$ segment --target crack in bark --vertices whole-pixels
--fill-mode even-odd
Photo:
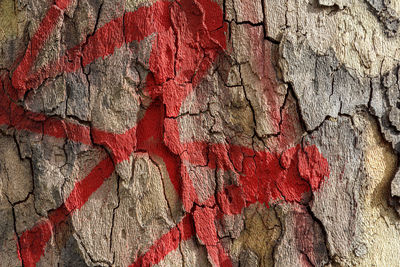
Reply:
[[[91,254],[90,254],[88,249],[87,249],[85,245],[82,241],[83,239],[81,237],[78,232],[73,233],[76,235],[79,240],[79,243],[83,249],[83,252],[88,256],[91,263],[96,264],[101,264],[103,266],[107,266],[111,267],[112,266],[112,262],[101,260],[95,260]]]

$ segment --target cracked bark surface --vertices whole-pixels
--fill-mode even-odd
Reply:
[[[343,266],[400,266],[400,173],[398,157],[400,150],[400,37],[399,33],[400,5],[397,1],[309,0],[179,0],[173,1],[141,0],[86,0],[30,1],[2,0],[0,6],[0,266]]]

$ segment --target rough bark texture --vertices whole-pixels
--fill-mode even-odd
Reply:
[[[400,2],[395,0],[60,0],[54,1],[0,0],[0,266],[373,266],[400,266],[400,174],[398,156],[400,149]]]

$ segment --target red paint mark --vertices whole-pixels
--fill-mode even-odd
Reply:
[[[3,107],[0,111],[0,125],[4,125],[19,130],[24,130],[57,138],[66,138],[70,140],[88,145],[92,145],[90,134],[90,129],[89,127],[54,118],[48,117],[43,114],[24,110],[24,108],[11,101],[7,94],[13,90],[10,82],[4,74],[1,78],[4,87],[2,89],[0,81],[0,106]]]
[[[211,261],[218,266],[231,266],[230,260],[216,236],[215,221],[225,215],[241,213],[242,209],[255,202],[266,203],[282,197],[291,202],[300,200],[304,192],[318,189],[324,176],[329,176],[328,164],[315,147],[308,147],[303,150],[298,146],[283,153],[279,162],[279,155],[262,151],[255,151],[245,147],[222,144],[192,143],[181,143],[177,120],[165,118],[178,115],[182,103],[208,70],[220,51],[225,49],[227,24],[223,23],[223,12],[217,4],[209,0],[184,0],[175,2],[160,1],[149,7],[143,7],[134,12],[126,13],[124,18],[117,18],[106,24],[84,42],[67,51],[59,60],[35,72],[30,72],[38,54],[64,9],[68,7],[70,1],[58,1],[57,5],[50,8],[31,42],[21,63],[13,74],[12,84],[4,77],[5,88],[0,96],[1,106],[6,108],[0,114],[0,123],[17,129],[40,133],[59,138],[64,138],[91,145],[90,130],[95,144],[105,145],[116,163],[127,160],[134,151],[144,151],[163,159],[172,183],[183,202],[187,214],[182,222],[153,244],[147,253],[137,259],[133,266],[151,265],[157,263],[178,246],[180,242],[189,238],[195,233],[205,245]],[[150,56],[150,73],[147,77],[146,90],[153,100],[146,113],[136,126],[122,134],[115,134],[51,118],[24,110],[7,98],[21,99],[29,88],[35,88],[47,78],[65,72],[72,72],[112,53],[126,42],[140,41],[153,33],[157,33]],[[40,259],[55,227],[67,219],[72,212],[80,208],[114,170],[111,159],[105,159],[90,174],[77,184],[64,204],[50,215],[48,219],[22,234],[20,238],[22,259],[27,266],[34,266]],[[223,191],[217,193],[217,200],[213,196],[201,203],[184,164],[185,161],[194,164],[207,164],[209,168],[235,172],[240,176],[238,185],[226,186]],[[194,203],[211,207],[218,203],[215,209],[194,207]]]
[[[21,62],[15,71],[13,75],[14,79],[13,80],[13,84],[14,88],[18,88],[17,96],[21,99],[25,93],[27,88],[21,78],[25,76],[30,70],[45,42],[48,38],[56,25],[58,20],[63,13],[64,10],[71,4],[71,0],[57,0],[55,4],[50,7],[36,32],[32,38],[28,46],[24,56]]]
[[[193,214],[194,222],[196,229],[196,233],[200,240],[206,247],[209,256],[212,262],[217,266],[232,266],[230,259],[224,250],[217,235],[217,229],[216,231],[215,221],[217,213],[217,209],[210,208],[206,207],[202,208],[196,207]]]
[[[324,178],[329,176],[329,169],[328,162],[324,159],[315,146],[306,147],[303,151],[299,145],[284,152],[279,161],[279,155],[263,151],[255,152],[254,159],[252,157],[242,158],[243,162],[233,160],[234,164],[243,166],[239,180],[239,185],[232,185],[225,188],[225,192],[219,192],[218,197],[220,198],[221,208],[224,214],[237,214],[241,212],[243,208],[257,202],[262,203],[268,206],[269,202],[279,199],[283,199],[289,202],[300,202],[303,194],[309,191],[311,186],[313,191],[319,189],[320,185]],[[309,153],[314,153],[314,158],[310,159],[305,155]],[[313,165],[312,175],[308,174],[311,170],[310,165]],[[233,149],[241,150],[242,148],[237,147]],[[228,151],[232,154],[236,151]],[[227,153],[222,156],[227,157]],[[232,202],[228,201],[232,198]]]
[[[203,203],[199,203],[197,195],[190,179],[185,171],[182,172],[183,186],[183,198],[185,210],[190,211],[195,202],[200,206],[214,206],[219,203],[215,209],[195,207],[194,222],[196,226],[196,233],[198,237],[205,245],[212,261],[218,266],[230,266],[230,262],[222,248],[217,237],[214,222],[225,215],[234,214],[240,214],[244,208],[256,202],[263,203],[268,206],[269,202],[278,199],[284,199],[289,202],[300,202],[303,194],[311,189],[314,191],[318,189],[325,177],[329,177],[329,166],[327,160],[320,154],[315,146],[310,146],[302,149],[300,145],[289,149],[281,155],[264,151],[254,151],[246,147],[221,144],[189,143],[180,143],[177,120],[167,118],[164,122],[164,141],[168,147],[172,147],[174,152],[181,155],[181,159],[195,165],[203,166],[207,164],[210,169],[218,169],[240,173],[239,184],[225,187],[223,191],[217,193],[217,200],[212,196]],[[156,131],[162,132],[162,128],[159,126]]]
[[[155,101],[148,108],[144,117],[138,124],[137,139],[138,140],[136,149],[140,151],[147,151],[150,155],[155,155],[163,159],[171,181],[176,191],[181,198],[181,187],[182,185],[180,181],[180,160],[178,156],[170,151],[163,141],[163,129],[162,125],[165,117],[164,111],[164,107],[160,101]]]
[[[203,75],[217,55],[217,51],[212,51],[225,43],[223,29],[219,31],[213,27],[213,38],[224,37],[220,43],[210,46],[213,42],[209,40],[203,47],[198,47],[194,52],[197,56],[200,52],[200,48],[208,54],[201,54],[189,63],[185,62],[185,57],[193,55],[193,51],[187,47],[188,43],[181,44],[182,55],[178,55],[179,61],[176,68],[181,71],[170,84],[165,80],[171,78],[175,71],[170,68],[166,75],[162,75],[170,65],[170,60],[176,60],[168,57],[161,65],[157,63],[155,51],[163,51],[163,47],[155,47],[150,58],[150,70],[157,75],[148,75],[148,92],[154,99],[160,96],[168,100],[163,102],[167,107],[167,113],[170,109],[175,114],[179,111],[180,105],[193,86],[188,86],[182,89],[175,81],[197,83],[199,75]],[[24,60],[13,75],[13,84],[18,90],[18,98],[22,97],[29,88],[35,87],[48,77],[60,72],[73,71],[81,67],[80,60],[84,66],[97,58],[112,54],[115,49],[123,45],[122,23],[122,17],[108,23],[94,34],[85,45],[81,44],[68,51],[64,57],[55,64],[51,64],[37,72],[23,77],[21,69],[25,71],[31,67],[37,54],[29,55],[28,60]],[[169,8],[170,3],[160,2],[149,8],[141,8],[136,12],[126,14],[126,39],[129,41],[142,39],[153,32],[158,31],[158,39],[156,43],[161,45],[173,37],[171,30]],[[150,107],[148,112],[138,126],[138,132],[139,140],[138,149],[146,149],[150,153],[161,157],[165,162],[173,184],[179,193],[179,168],[180,160],[167,149],[166,145],[162,146],[162,131],[155,135],[146,136],[147,133],[152,133],[156,127],[150,123],[159,112]],[[136,127],[123,134],[117,135],[94,129],[92,131],[93,139],[96,143],[104,145],[110,149],[115,162],[126,160],[136,147]],[[175,19],[175,27],[181,27],[180,32],[186,33],[178,38],[185,43],[187,38],[196,39],[192,44],[196,44],[200,38],[207,40],[204,36],[197,36],[204,25],[180,21]],[[59,121],[54,121],[44,129],[43,133],[56,137],[70,137],[65,135]],[[192,14],[193,9],[191,1],[181,1],[181,6],[187,14],[201,22],[198,15]],[[34,132],[42,132],[40,123],[28,121],[18,128],[33,131],[32,126],[38,125]],[[152,17],[158,17],[160,22],[168,30],[164,34],[153,20],[143,20],[143,15],[147,18],[150,13]],[[175,54],[173,41],[169,41],[165,49],[171,57]],[[179,6],[175,4],[171,9],[177,13],[182,13]],[[187,188],[190,181],[189,177],[185,175],[186,179],[182,187]],[[32,39],[33,46],[40,47],[38,40]],[[40,227],[46,238],[46,227]],[[25,113],[22,109],[20,118],[24,118]],[[82,129],[71,127],[77,132]],[[50,20],[56,20],[54,13]],[[37,247],[44,246],[46,242],[42,243]],[[215,2],[208,7],[215,7]],[[141,30],[134,27],[139,25]],[[163,118],[158,116],[160,122]],[[42,120],[47,120],[43,115]],[[82,199],[83,203],[88,199]],[[164,97],[163,93],[168,92]],[[80,136],[75,134],[72,137]],[[187,78],[180,80],[181,77]],[[40,259],[39,255],[36,260]]]
[[[87,201],[93,192],[95,192],[114,171],[114,166],[110,158],[108,157],[103,160],[83,179],[75,184],[74,188],[63,205],[49,214],[48,219],[38,224],[31,229],[22,233],[19,239],[20,243],[20,254],[25,266],[36,266],[36,264],[44,253],[45,246],[50,239],[56,227],[67,220],[71,213],[81,208]]]
[[[134,263],[129,266],[132,267],[142,267],[151,266],[158,263],[167,255],[174,250],[177,249],[180,243],[189,239],[194,235],[193,223],[191,217],[187,214],[181,221],[178,225],[165,234],[151,246],[145,254],[136,259]]]

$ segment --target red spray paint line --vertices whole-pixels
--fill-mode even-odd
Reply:
[[[83,49],[79,49],[79,46],[72,49],[67,53],[68,59],[73,55],[74,60],[70,60],[68,64],[52,64],[52,70],[61,71],[73,71],[82,66],[78,60],[80,55],[83,65],[85,65],[97,58],[103,56],[113,53],[114,49],[120,47],[123,41],[122,34],[122,19],[120,18],[109,23],[98,31],[89,40]],[[103,132],[99,130],[93,130],[93,138],[101,144],[108,145],[113,155],[117,162],[124,160],[132,153],[132,148],[135,147],[135,127],[122,135],[115,135]],[[29,69],[32,65],[38,52],[44,41],[39,38],[33,38],[31,46],[35,48],[33,54],[29,49],[21,64],[14,73],[13,80],[13,85],[18,88],[17,98],[21,98],[26,91],[31,85],[29,81],[41,81],[47,72],[45,68],[38,72],[39,76],[33,75],[34,79],[22,79],[21,73]],[[209,51],[208,54],[198,57],[198,62],[191,60],[192,65],[181,62],[178,63],[178,70],[185,67],[182,72],[186,78],[181,81],[199,80],[198,76],[203,74],[212,61],[211,57],[216,57],[217,53]],[[177,168],[176,159],[171,158],[170,154],[166,148],[159,149],[158,146],[150,143],[150,145],[145,145],[145,147],[155,154],[161,157],[165,160],[169,173],[176,172],[170,177],[176,177],[178,173]],[[153,84],[150,78],[148,84],[152,84],[152,90],[148,90],[153,98],[158,97],[156,90],[164,81],[163,80],[171,77],[162,77],[158,74],[162,74],[165,69],[161,69],[152,55],[150,62],[151,70],[157,75],[149,76],[155,80]],[[137,40],[141,40],[145,37],[161,27],[154,28],[154,21],[152,20],[145,25],[141,25],[144,32],[137,31],[129,32],[133,27],[124,27],[129,30],[125,33],[127,41]],[[160,1],[160,5],[156,4],[154,10],[160,10],[167,15],[166,20],[164,14],[154,14],[158,17],[162,19],[166,28],[170,27],[168,19],[169,13],[168,3]],[[127,14],[126,20],[128,24],[133,22],[135,27],[138,21],[142,22],[145,14],[150,9],[146,8],[142,8],[133,17],[133,13]],[[40,122],[29,120],[23,124],[18,128],[37,132],[41,132]],[[55,120],[48,131],[46,127],[43,133],[57,137],[65,137],[60,127],[56,125]],[[189,88],[182,93],[178,89],[172,95],[168,94],[165,98],[174,99],[174,102],[182,102],[188,92],[192,88]],[[46,16],[43,25],[40,29],[52,29],[49,26],[49,21],[56,21],[56,14],[49,12],[50,16]],[[210,18],[207,23],[212,28],[214,37],[218,35],[217,27],[213,25],[214,21]],[[188,11],[192,3],[187,1],[183,1],[179,4]],[[210,50],[210,46],[213,42],[209,41],[201,48],[205,51]],[[171,103],[175,112],[179,111],[180,104]],[[190,55],[188,49],[181,49],[185,56]],[[175,21],[176,25],[180,24],[183,28],[188,26],[179,21]],[[158,34],[160,41],[158,43],[162,44],[163,32]],[[164,37],[170,38],[173,37],[170,30]],[[183,41],[188,37],[187,32],[180,37]],[[166,59],[164,66],[169,66],[168,61],[172,59]],[[211,3],[207,8],[211,8],[217,4]],[[149,108],[150,120],[151,121],[152,108]],[[22,109],[20,117],[24,117],[25,113]],[[177,4],[175,6],[175,12],[179,12]],[[195,27],[199,28],[201,24],[193,24]],[[218,45],[213,45],[212,49],[219,48]],[[175,188],[179,188],[175,180],[174,184]],[[171,84],[168,88],[173,88],[175,84]],[[147,139],[146,135],[141,137],[143,140]],[[223,32],[218,37],[224,37]],[[126,144],[120,148],[119,144]],[[51,218],[59,218],[59,216],[54,216]],[[169,45],[174,44],[170,40]],[[14,126],[11,122],[8,126]],[[39,126],[34,129],[31,126]],[[22,243],[26,240],[22,237]],[[55,10],[53,6],[50,11]],[[171,92],[169,89],[163,91]],[[45,229],[42,226],[38,229]],[[109,42],[104,42],[104,40],[109,40]],[[9,92],[12,97],[13,92]],[[178,95],[178,101],[175,100]],[[222,23],[222,16],[220,16],[221,20]],[[225,43],[223,38],[222,43]],[[83,55],[79,54],[80,51]]]
[[[182,198],[185,208],[188,212],[196,202],[198,204],[193,213],[193,221],[195,225],[195,234],[205,245],[212,261],[218,266],[230,266],[230,261],[223,249],[216,235],[215,221],[225,215],[240,214],[244,208],[256,202],[263,203],[268,206],[269,202],[278,199],[284,199],[289,202],[299,202],[306,191],[319,189],[324,178],[329,176],[329,168],[328,163],[313,145],[302,149],[300,145],[290,149],[280,155],[263,151],[254,151],[246,147],[222,144],[188,143],[183,143],[179,141],[178,125],[175,119],[164,119],[164,135],[161,122],[164,117],[162,105],[156,105],[149,108],[151,120],[143,119],[143,122],[149,123],[147,127],[138,127],[138,133],[146,132],[152,126],[154,134],[151,138],[143,138],[138,134],[138,140],[144,140],[143,145],[137,145],[148,151],[150,155],[155,154],[163,158],[168,169],[169,161],[155,150],[165,145],[160,139],[164,137],[164,141],[169,148],[173,147],[174,153],[181,155],[181,160],[196,165],[204,166],[208,162],[209,169],[217,169],[237,172],[240,176],[238,185],[225,186],[225,190],[217,193],[217,200],[213,196],[203,203],[199,203],[197,194],[187,173],[185,167],[181,164],[182,188]],[[169,233],[158,240],[157,244],[162,243],[167,252],[176,249],[179,243],[169,242]],[[148,259],[160,258],[159,251],[151,248],[146,254]],[[155,262],[140,258],[133,265],[149,266]],[[205,205],[210,207],[219,204],[215,209],[197,207]],[[171,165],[175,166],[180,163],[172,161]],[[151,144],[145,144],[146,140],[151,140]],[[174,176],[169,171],[170,178]]]
[[[269,202],[279,199],[283,199],[289,202],[300,202],[303,194],[311,190],[315,191],[319,189],[324,178],[329,176],[329,168],[328,163],[315,146],[310,146],[303,148],[299,145],[286,151],[281,155],[264,151],[256,151],[242,146],[222,144],[190,143],[180,143],[176,120],[170,119],[165,120],[163,106],[155,101],[149,108],[144,118],[139,122],[137,133],[138,138],[137,149],[141,151],[145,150],[151,155],[159,156],[164,160],[172,183],[178,183],[178,191],[184,203],[185,210],[190,211],[195,203],[201,206],[215,206],[218,202],[218,208],[211,210],[196,208],[193,216],[193,220],[196,226],[195,233],[199,239],[203,241],[212,260],[218,266],[229,266],[227,258],[216,236],[216,230],[213,222],[225,215],[240,214],[244,208],[257,202],[262,203],[268,206]],[[217,193],[217,200],[212,196],[206,201],[200,204],[195,190],[187,172],[184,164],[180,164],[181,159],[191,164],[204,166],[208,163],[208,168],[236,172],[239,176],[239,184],[226,186],[223,191]],[[177,248],[177,244],[165,241],[164,245],[168,252]],[[152,259],[159,257],[158,251],[151,250],[145,254]],[[150,263],[141,258],[140,262],[146,266]],[[181,182],[179,178],[178,167],[180,167]],[[171,146],[175,149],[173,154],[170,150]],[[165,239],[161,238],[157,244]],[[164,127],[161,125],[164,119]],[[182,156],[178,159],[177,154]]]
[[[98,58],[102,58],[113,53],[115,49],[121,47],[124,42],[124,36],[126,42],[140,41],[154,32],[158,33],[156,42],[154,43],[150,58],[150,74],[147,78],[147,90],[153,98],[162,97],[167,109],[168,115],[177,115],[181,104],[188,94],[204,74],[216,57],[219,51],[226,47],[224,32],[226,25],[222,27],[222,11],[217,16],[215,10],[221,10],[216,3],[211,2],[207,4],[204,12],[208,22],[204,25],[199,21],[193,21],[191,25],[196,25],[193,30],[188,25],[178,20],[181,15],[178,4],[173,5],[169,2],[160,1],[149,7],[143,7],[134,12],[125,13],[125,19],[119,18],[106,24],[85,42],[67,51],[64,57],[34,73],[23,76],[21,72],[15,71],[12,78],[13,85],[17,85],[18,96],[23,95],[30,88],[35,88],[48,78],[64,72],[72,72],[82,67],[81,60],[85,66]],[[96,143],[107,146],[111,151],[115,161],[120,162],[126,160],[133,151],[136,142],[135,127],[122,134],[109,133],[93,128],[93,137]],[[178,38],[179,53],[175,60],[175,40],[171,32],[173,24],[182,33]],[[186,8],[186,13],[192,13],[189,8],[192,1],[181,1],[180,5]],[[32,65],[36,57],[26,57],[30,61],[23,61],[17,70],[23,65]],[[204,29],[199,26],[209,27],[210,34],[207,39],[205,33],[200,34]],[[173,77],[174,65],[169,62],[179,61],[176,67],[177,76]],[[193,80],[192,84],[184,86],[179,84]],[[9,95],[15,95],[15,90],[10,90]],[[171,12],[177,16],[171,18]],[[198,46],[197,50],[191,47],[196,45]],[[216,15],[211,19],[209,14]],[[216,24],[216,20],[221,22],[220,25]],[[162,54],[159,51],[169,51]],[[185,63],[189,58],[191,62]],[[125,21],[125,27],[121,24]],[[31,42],[35,44],[34,38]],[[188,40],[192,40],[189,44]]]
[[[24,130],[57,138],[66,138],[72,141],[88,145],[92,145],[90,134],[90,128],[86,126],[46,116],[46,115],[25,110],[14,102],[10,100],[8,92],[12,92],[12,87],[10,82],[7,77],[4,75],[0,78],[3,82],[3,88],[0,83],[0,108],[0,126],[3,125],[20,130]]]
[[[136,259],[134,263],[129,266],[132,267],[139,267],[150,266],[154,265],[158,263],[167,255],[178,247],[180,243],[187,240],[191,238],[194,234],[193,222],[188,213],[177,225],[176,227],[172,228],[169,232],[165,234],[152,245],[145,254]]]
[[[22,77],[26,75],[31,68],[45,42],[56,25],[58,20],[61,16],[66,8],[71,4],[72,0],[56,0],[54,5],[50,7],[36,32],[32,38],[28,46],[24,56],[21,62],[17,68],[14,73],[15,77]],[[24,86],[20,79],[15,79],[17,80],[13,80],[13,86],[16,88],[24,88]],[[22,98],[26,90],[18,90],[18,97]]]
[[[158,33],[150,58],[150,70],[153,75],[148,76],[148,86],[152,88],[152,97],[163,93],[167,94],[165,99],[178,96],[184,92],[172,92],[161,91],[163,88],[162,84],[172,77],[177,84],[187,81],[193,81],[197,83],[221,49],[226,47],[225,35],[226,25],[222,23],[222,12],[216,14],[215,8],[220,9],[217,4],[209,0],[202,6],[205,17],[209,18],[211,12],[217,16],[206,23],[202,22],[205,18],[201,18],[191,10],[196,1],[186,1],[173,2],[161,1],[157,2],[150,7],[142,7],[134,12],[127,12],[123,17],[115,19],[106,24],[98,30],[84,42],[68,50],[63,57],[33,73],[29,70],[37,58],[38,48],[32,56],[29,48],[21,63],[13,74],[12,81],[13,87],[17,89],[20,100],[29,88],[36,88],[47,78],[65,72],[73,72],[99,58],[103,58],[114,53],[115,49],[119,48],[125,43],[136,41],[140,42],[146,37],[154,33]],[[176,60],[175,57],[175,41],[172,33],[173,26],[177,28],[179,50]],[[44,41],[40,38],[32,38],[31,47],[41,47]],[[173,70],[175,59],[176,65],[177,74],[174,78]],[[177,99],[172,102],[182,102],[185,97],[181,96]],[[181,20],[179,16],[185,16],[189,22]],[[40,36],[49,36],[49,33],[38,35]],[[220,24],[215,24],[214,20],[218,20]]]
[[[48,78],[64,72],[73,72],[84,66],[89,64],[98,58],[103,58],[114,53],[115,49],[119,48],[126,42],[141,41],[146,37],[156,32],[161,32],[171,27],[170,23],[168,23],[169,15],[169,7],[170,3],[165,1],[160,1],[149,7],[143,7],[134,12],[128,12],[122,17],[112,20],[99,29],[85,41],[66,51],[64,55],[56,61],[34,72],[30,72],[40,50],[54,27],[55,21],[59,20],[62,14],[62,10],[53,5],[48,11],[37,32],[33,37],[22,61],[13,74],[12,81],[13,87],[17,89],[17,99],[21,99],[29,89],[38,87],[44,80]],[[69,1],[63,1],[65,7]]]
[[[108,157],[103,160],[83,179],[75,184],[74,188],[65,202],[62,206],[49,214],[48,219],[38,224],[28,231],[23,232],[19,238],[20,252],[19,250],[20,256],[25,266],[36,266],[36,264],[44,253],[45,246],[50,239],[58,225],[66,221],[73,212],[80,209],[87,201],[92,193],[98,189],[108,177],[110,177],[114,170],[114,166],[110,158]]]
[[[207,149],[216,153],[210,156],[209,168],[216,168],[218,164],[225,170],[233,170],[233,165],[239,166],[241,174],[238,185],[225,186],[224,190],[217,193],[217,200],[213,196],[196,206],[192,215],[195,226],[194,232],[205,246],[213,262],[218,266],[232,266],[224,251],[216,234],[215,221],[221,219],[224,215],[240,214],[244,208],[257,202],[268,205],[272,200],[283,199],[289,202],[301,202],[302,194],[311,190],[315,191],[319,189],[325,177],[329,176],[329,163],[325,160],[314,145],[303,149],[299,146],[290,149],[282,155],[283,166],[279,165],[279,156],[263,151],[255,152],[245,147],[216,144],[211,146]],[[159,250],[150,248],[145,257],[135,261],[134,266],[149,266],[155,263],[147,259],[163,259],[166,254],[160,258]],[[168,233],[157,241],[157,248],[162,243],[166,253],[175,250],[179,243],[171,242]],[[196,163],[208,159],[204,157],[188,159]],[[187,147],[199,147],[199,144],[183,144]],[[244,155],[255,154],[254,159],[250,156],[247,161]],[[229,152],[233,164],[227,164]],[[205,205],[204,209],[199,207]]]
[[[164,53],[170,57],[162,65],[152,64],[152,60],[153,52],[150,61],[151,70],[157,74],[148,76],[148,82],[150,95],[154,98],[161,96],[167,108],[167,113],[172,114],[176,114],[179,110],[181,103],[192,88],[181,88],[176,81],[182,82],[189,81],[191,78],[195,84],[205,72],[217,54],[214,50],[224,44],[225,37],[223,35],[223,31],[215,31],[213,37],[223,37],[222,41],[218,42],[203,42],[203,47],[212,47],[211,52],[209,51],[208,55],[199,57],[194,49],[195,57],[190,57],[192,48],[188,49],[181,49],[178,54],[177,58],[170,58],[175,54],[172,46],[172,42],[168,39],[172,36],[170,31],[164,34],[159,32],[157,44],[161,44],[155,50],[153,44],[153,51],[157,50],[165,51]],[[85,64],[105,54],[109,54],[122,45],[121,30],[121,18],[111,22],[97,32],[82,51],[93,51],[91,52],[83,52],[82,61]],[[131,152],[135,142],[135,127],[122,135],[116,135],[95,130],[93,130],[94,139],[98,139],[110,148],[114,157],[117,161],[126,159]],[[159,146],[163,142],[160,142],[159,134],[147,137],[143,135],[138,145],[163,158],[166,163],[168,171],[172,180],[177,176],[179,165],[179,159],[171,153],[165,146],[160,150]],[[182,184],[183,191],[189,191],[183,198],[187,199],[185,207],[189,207],[192,203],[196,201],[196,195],[191,184],[190,179],[186,173],[184,168],[181,168],[181,174],[183,179]],[[208,244],[207,249],[214,263],[221,263],[226,262],[223,250],[219,246],[215,251],[215,246]],[[170,68],[171,64],[165,65],[169,60],[178,61],[177,66],[177,73],[182,73],[177,75],[173,81],[168,84],[166,80],[171,78],[172,72]],[[80,66],[77,60],[70,60],[75,64],[64,65],[60,64],[58,68],[53,68],[61,71],[71,71]],[[190,14],[193,10],[192,2],[185,1],[181,3],[185,11]],[[114,29],[113,34],[113,38],[109,38],[110,42],[102,43],[102,37],[108,37],[104,34]],[[138,34],[137,37],[128,37],[128,40],[138,40],[142,38],[151,31],[144,30],[145,34]],[[185,40],[189,40],[199,36],[189,36],[184,34],[178,38]],[[180,10],[176,6],[171,12],[175,14],[173,18],[178,17]],[[212,28],[213,24],[213,20],[208,16],[208,27]],[[180,21],[175,21],[175,27],[180,24],[183,29],[186,25]],[[185,64],[185,59],[185,58],[197,58],[198,59]],[[121,141],[130,145],[128,146],[118,147]],[[207,239],[207,235],[198,234],[200,239]],[[149,138],[158,139],[156,142],[147,142]],[[151,120],[143,119],[144,122],[153,120],[153,115],[148,115]],[[70,54],[80,55],[74,51],[80,51],[75,48]],[[199,43],[199,39],[186,46],[188,46]],[[13,81],[19,81],[18,76],[13,76]],[[98,45],[100,49],[89,49]],[[173,182],[176,188],[180,188],[178,184]],[[152,108],[149,108],[149,114],[152,114]],[[202,21],[198,21],[197,25],[201,25]],[[175,136],[179,141],[179,133]],[[136,16],[131,16],[133,22]],[[212,12],[205,12],[206,16]],[[213,227],[211,233],[216,232]],[[208,38],[200,38],[204,41]],[[150,9],[139,9],[148,11]],[[199,1],[195,3],[199,6]],[[150,26],[144,26],[145,29]],[[43,75],[37,77],[46,77]],[[219,9],[211,9],[214,11]],[[168,22],[168,20],[162,20]]]

